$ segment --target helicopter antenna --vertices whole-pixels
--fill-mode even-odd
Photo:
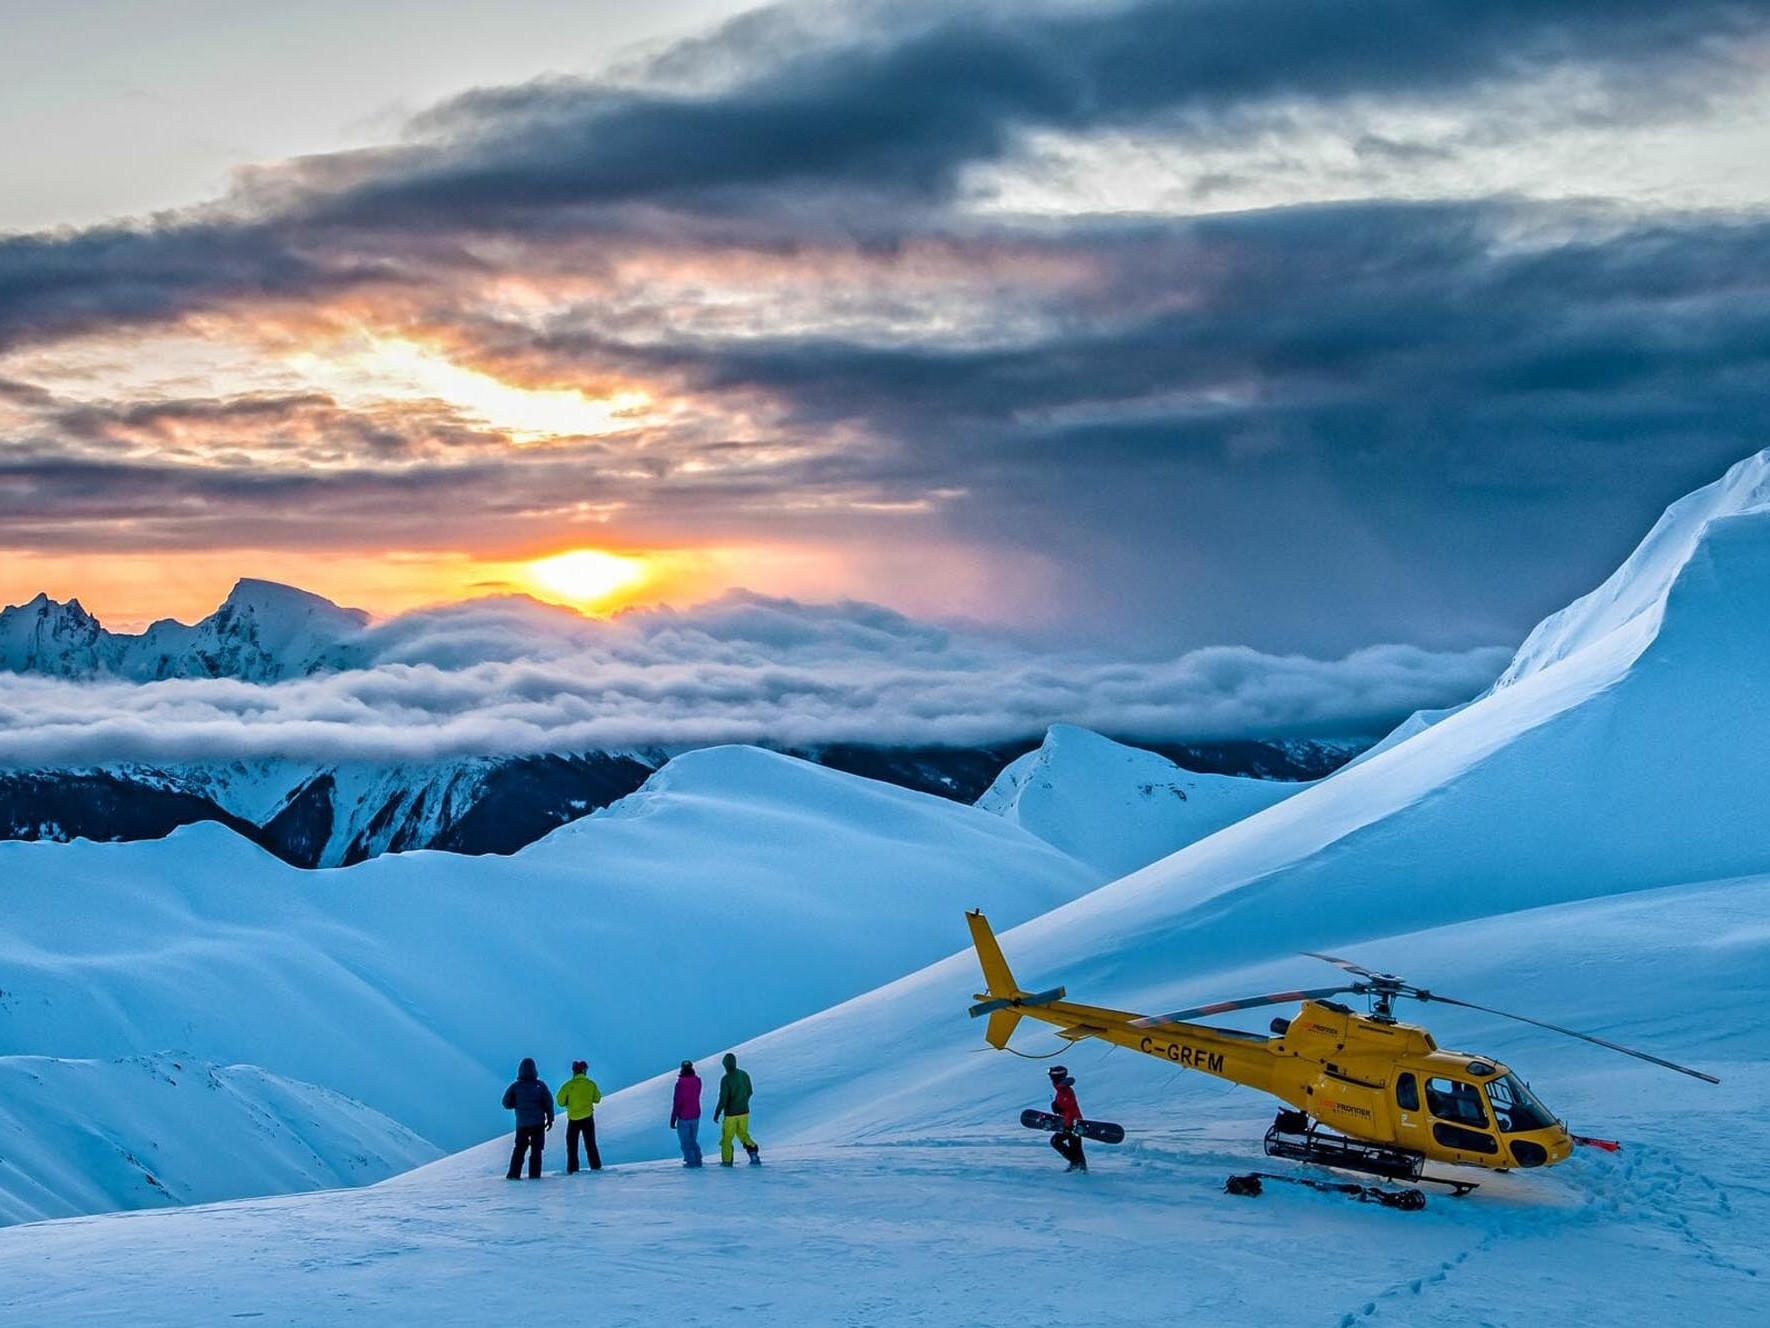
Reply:
[[[1393,974],[1379,974],[1349,961],[1325,954],[1304,951],[1307,956],[1321,959],[1367,980],[1351,989],[1372,998],[1372,1018],[1382,1022],[1394,1022],[1392,1011],[1394,998],[1403,996],[1423,1002],[1436,1002],[1459,1006],[1522,1022],[1597,1045],[1710,1083],[1720,1083],[1716,1077],[1680,1064],[1592,1035],[1537,1019],[1450,997],[1446,997],[1408,983]]]

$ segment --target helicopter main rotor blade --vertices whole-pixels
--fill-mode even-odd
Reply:
[[[1305,956],[1319,959],[1334,965],[1354,974],[1369,979],[1378,979],[1380,975],[1362,966],[1334,956],[1317,952],[1300,952]]]
[[[1540,1020],[1416,989],[1415,994],[1418,999],[1460,1006],[1523,1022],[1578,1039],[1717,1085],[1721,1081],[1714,1076],[1608,1040]]]
[[[1148,1028],[1171,1023],[1185,1022],[1194,1018],[1271,1005],[1322,999],[1339,994],[1358,991],[1362,988],[1351,986],[1334,987],[1274,993],[1245,999],[1215,1003],[1155,1016],[1141,1017],[1130,1021],[1131,1027]]]

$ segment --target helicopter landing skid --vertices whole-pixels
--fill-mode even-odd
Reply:
[[[1299,1176],[1286,1176],[1262,1171],[1230,1176],[1225,1185],[1225,1192],[1236,1196],[1260,1196],[1265,1182],[1277,1181],[1328,1193],[1342,1194],[1361,1202],[1373,1203],[1406,1211],[1419,1211],[1426,1207],[1425,1195],[1417,1189],[1391,1189],[1352,1182],[1334,1182]]]
[[[1453,1198],[1462,1198],[1479,1187],[1479,1182],[1461,1181],[1425,1175],[1418,1177],[1418,1183],[1425,1184],[1429,1183],[1449,1187]]]
[[[1477,1187],[1477,1183],[1421,1175],[1425,1159],[1422,1153],[1355,1140],[1323,1130],[1300,1111],[1281,1111],[1264,1137],[1264,1150],[1268,1156],[1372,1175],[1391,1180],[1449,1186],[1454,1197],[1462,1197]]]

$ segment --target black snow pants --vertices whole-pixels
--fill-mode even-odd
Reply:
[[[523,1157],[526,1151],[529,1157],[528,1176],[532,1179],[540,1179],[542,1171],[542,1155],[544,1147],[546,1128],[542,1125],[529,1126],[519,1126],[516,1131],[513,1151],[507,1177],[514,1180],[520,1177]]]
[[[1082,1136],[1060,1129],[1051,1136],[1051,1146],[1063,1156],[1071,1165],[1080,1169],[1086,1169]]]
[[[596,1172],[603,1167],[596,1141],[593,1116],[568,1120],[567,1136],[568,1174],[575,1173],[579,1170],[578,1140],[581,1135],[584,1140],[589,1169]]]

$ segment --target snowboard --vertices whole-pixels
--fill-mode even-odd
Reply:
[[[1105,1144],[1117,1144],[1122,1142],[1125,1136],[1124,1128],[1116,1123],[1083,1120],[1079,1125],[1078,1132],[1085,1139]],[[1027,1109],[1021,1113],[1021,1124],[1027,1128],[1055,1132],[1064,1128],[1063,1117],[1034,1109]]]

